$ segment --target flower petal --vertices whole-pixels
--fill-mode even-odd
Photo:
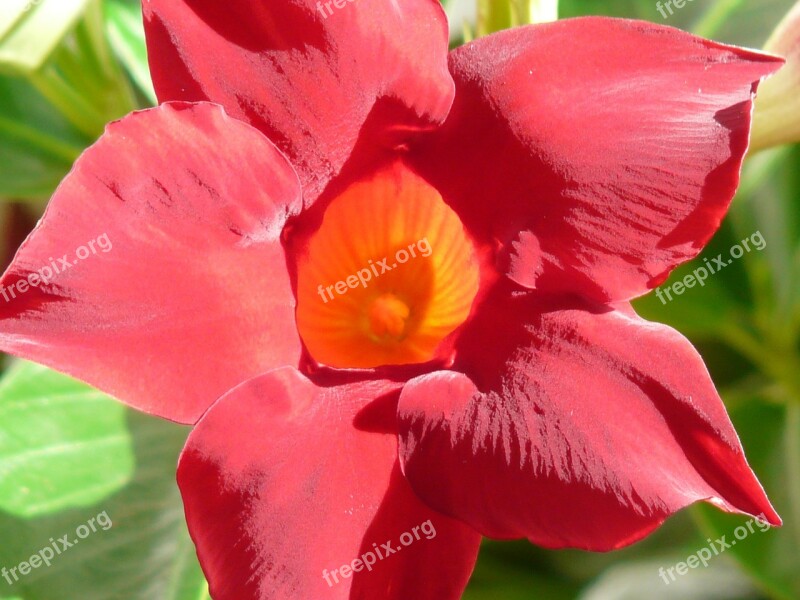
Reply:
[[[0,349],[42,363],[86,381],[136,408],[181,422],[192,423],[226,390],[264,370],[300,361],[301,347],[294,323],[294,299],[279,237],[287,216],[300,211],[300,191],[295,173],[276,149],[259,131],[226,115],[218,105],[168,104],[131,115],[109,126],[104,136],[81,157],[55,194],[42,221],[26,241],[0,282],[4,300],[0,301]],[[22,281],[42,271],[51,280],[35,287]]]
[[[469,374],[440,372],[419,377],[406,385],[400,399],[401,462],[405,473],[417,493],[434,508],[469,523],[484,535],[499,538],[527,537],[539,546],[610,550],[639,540],[675,511],[704,499],[727,511],[759,515],[774,525],[781,522],[746,462],[740,443],[699,355],[681,335],[666,326],[642,321],[628,308],[592,313],[585,307],[560,308],[543,304],[530,293],[493,301],[462,338],[457,367]],[[510,322],[508,314],[520,315],[525,322]]]
[[[191,434],[181,458],[178,475],[190,530],[215,600],[298,599],[459,599],[474,565],[481,536],[466,526],[429,509],[414,495],[398,468],[394,418],[400,384],[377,380],[319,389],[294,369],[284,368],[253,379],[233,390],[212,407]],[[387,541],[396,552],[381,558]],[[356,573],[342,573],[341,566],[354,565]],[[369,569],[353,560],[372,563]]]
[[[447,69],[447,22],[440,4],[431,0],[404,0],[402,10],[396,0],[347,1],[295,0],[291,2],[236,0],[221,3],[217,0],[145,0],[143,5],[152,77],[160,100],[209,100],[222,104],[230,114],[262,129],[287,155],[300,176],[307,205],[313,202],[330,179],[338,173],[362,136],[372,144],[397,145],[419,130],[427,129],[444,121],[453,99],[453,83]]]
[[[434,183],[476,236],[501,244],[507,253],[501,266],[515,282],[530,288],[576,293],[602,301],[629,299],[657,286],[676,265],[695,256],[716,230],[737,187],[741,163],[748,144],[752,93],[760,79],[780,67],[781,59],[704,40],[675,29],[642,22],[600,18],[583,18],[520,28],[485,37],[452,52],[449,66],[457,85],[456,100],[447,121],[417,158],[420,170]]]
[[[751,151],[777,145],[797,142],[800,138],[800,98],[796,92],[800,84],[800,1],[794,6],[784,18],[770,37],[765,46],[766,51],[785,57],[786,63],[776,76],[769,79],[760,89],[754,113]]]

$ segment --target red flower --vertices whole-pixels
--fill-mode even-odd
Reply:
[[[780,60],[642,22],[587,18],[511,30],[476,41],[447,55],[446,19],[434,0],[357,0],[325,16],[314,1],[144,0],[153,78],[163,105],[117,121],[78,162],[1,282],[8,287],[99,234],[107,234],[114,250],[74,265],[1,305],[1,348],[72,374],[144,411],[196,425],[181,459],[178,475],[190,528],[215,599],[458,598],[473,567],[480,535],[527,539],[544,546],[608,550],[647,536],[673,512],[698,501],[780,522],[745,460],[741,446],[699,355],[677,331],[637,318],[627,301],[657,286],[676,265],[696,256],[717,228],[733,195],[748,142],[753,92],[761,79],[779,68]]]

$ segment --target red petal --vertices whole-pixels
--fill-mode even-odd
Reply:
[[[670,328],[641,320],[626,307],[623,311],[591,312],[582,307],[562,308],[543,305],[527,294],[494,302],[462,337],[458,367],[471,375],[441,371],[409,381],[400,398],[401,457],[405,474],[418,494],[433,507],[470,524],[486,536],[501,538],[525,537],[542,546],[609,550],[634,542],[653,530],[669,515],[694,502],[705,499],[727,511],[760,515],[774,525],[781,522],[746,462],[741,445],[699,355],[685,338]],[[508,314],[519,315],[527,324],[509,321]]]
[[[215,105],[169,105],[133,114],[110,126],[102,138],[84,153],[52,199],[43,221],[26,241],[1,281],[7,301],[0,301],[0,349],[36,361],[78,377],[137,408],[181,422],[193,423],[213,401],[233,386],[267,369],[298,362],[301,348],[294,322],[294,300],[279,238],[286,216],[300,211],[300,192],[295,174],[273,145],[259,131],[226,115]],[[20,291],[19,282],[30,274],[54,266],[59,270],[48,284]],[[63,255],[70,264],[68,271],[59,258]],[[87,254],[89,241],[96,250]]]
[[[389,421],[393,429],[399,383],[372,381],[320,389],[293,369],[285,368],[264,375],[237,387],[215,404],[191,434],[177,470],[189,527],[215,600],[375,599],[394,600],[459,599],[474,565],[480,538],[471,528],[426,508],[411,491],[398,467],[396,435],[380,425]],[[388,542],[398,551],[379,560],[375,551]],[[348,564],[359,570],[345,577],[332,571]],[[353,560],[370,561],[371,571]],[[415,531],[420,535],[412,540],[402,534]]]
[[[404,0],[401,10],[396,0],[336,0],[337,8],[328,0],[297,0],[290,2],[239,0],[144,0],[144,12],[152,76],[160,100],[210,100],[222,104],[230,114],[261,128],[288,156],[300,175],[307,205],[314,201],[329,179],[339,173],[361,135],[370,139],[371,144],[398,143],[414,132],[443,122],[453,99],[453,82],[447,70],[447,22],[439,3],[432,0]],[[333,10],[326,18],[325,4]]]
[[[760,79],[780,67],[781,59],[704,40],[677,30],[647,23],[603,18],[584,18],[515,29],[486,37],[453,51],[449,64],[457,85],[456,100],[447,122],[417,161],[422,171],[437,185],[471,230],[486,239],[497,239],[510,255],[504,265],[511,279],[525,286],[553,291],[574,292],[600,300],[633,298],[658,285],[676,265],[695,256],[717,228],[738,184],[741,162],[748,144],[752,93]]]

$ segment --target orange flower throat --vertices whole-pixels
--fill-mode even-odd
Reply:
[[[369,368],[383,365],[420,363],[432,360],[441,341],[466,320],[479,286],[479,269],[475,251],[457,215],[445,204],[437,190],[399,162],[352,185],[332,201],[324,214],[321,226],[310,238],[307,249],[298,260],[297,320],[300,333],[312,357],[319,363],[338,368]]]

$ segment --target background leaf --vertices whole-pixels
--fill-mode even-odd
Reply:
[[[69,533],[72,540],[77,527],[104,511],[114,524],[108,531],[99,530],[54,559],[51,566],[36,569],[11,587],[0,578],[0,597],[15,596],[23,600],[52,600],[61,598],[87,600],[204,600],[210,597],[184,522],[182,504],[175,480],[176,460],[188,433],[188,428],[136,413],[120,406],[113,399],[98,396],[83,410],[64,415],[58,421],[63,424],[70,420],[67,429],[80,429],[90,413],[96,411],[121,415],[131,443],[136,466],[133,474],[123,465],[103,464],[107,460],[99,451],[83,457],[81,472],[91,471],[109,478],[126,478],[129,482],[116,493],[99,498],[91,505],[34,518],[24,517],[0,509],[0,566],[14,567],[48,545],[48,540]],[[39,371],[42,388],[61,389],[79,384],[51,372]],[[3,404],[9,400],[4,389],[0,390]],[[82,385],[83,393],[97,394]],[[30,416],[32,425],[37,420],[34,414]]]
[[[731,414],[745,448],[750,463],[758,473],[776,508],[784,520],[784,526],[763,532],[758,529],[727,550],[741,562],[762,587],[769,591],[772,597],[793,600],[800,598],[800,571],[797,567],[797,559],[800,554],[800,405],[780,406],[754,401],[740,406]],[[698,507],[698,514],[709,536],[714,539],[726,534],[728,542],[734,538],[734,531],[747,520],[705,507]]]
[[[47,200],[80,153],[102,133],[106,124],[137,108],[150,104],[149,100],[137,101],[125,74],[115,58],[105,37],[105,25],[100,0],[90,0],[82,4],[85,10],[69,22],[70,27],[41,31],[27,27],[15,30],[15,36],[28,35],[49,49],[47,56],[35,69],[10,69],[14,74],[0,75],[0,198],[16,200]],[[120,38],[120,48],[125,48],[133,61],[140,61],[143,50],[143,39],[135,39],[135,25],[128,25],[132,32],[129,37]],[[20,22],[24,22],[33,11],[46,11],[52,0],[32,5]],[[47,45],[43,40],[46,35],[52,36]],[[143,66],[137,62],[140,76]]]
[[[115,53],[127,70],[139,89],[154,106],[157,102],[150,75],[142,19],[141,6],[139,0],[106,0],[105,9],[109,40]]]
[[[0,75],[0,165],[0,197],[23,199],[43,199],[49,197],[81,152],[92,140],[74,127],[62,114],[57,111],[23,78]]]
[[[38,70],[82,14],[89,0],[3,0],[3,15],[0,21],[0,68],[12,73],[28,73]]]
[[[36,517],[76,507],[90,506],[125,486],[131,479],[133,472],[132,442],[125,423],[125,409],[102,394],[80,383],[33,363],[17,362],[0,381],[0,501],[0,510],[20,517]]]

